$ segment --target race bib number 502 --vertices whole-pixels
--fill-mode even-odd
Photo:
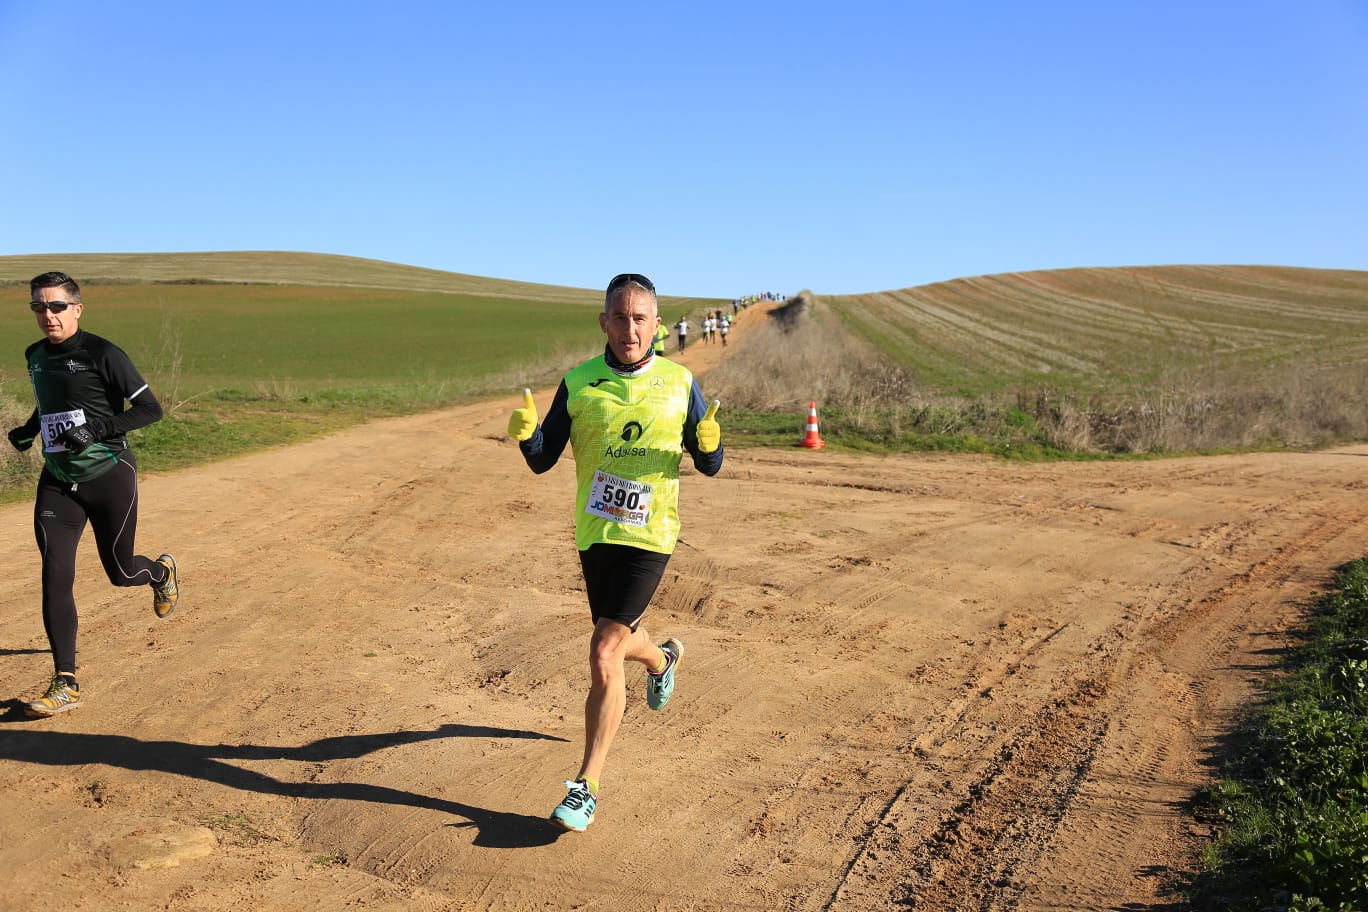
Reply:
[[[40,415],[40,420],[45,452],[63,452],[66,448],[60,443],[56,442],[57,437],[72,427],[87,423],[84,410],[79,408],[74,410]]]
[[[598,517],[630,526],[646,526],[653,490],[651,485],[618,477],[600,470],[595,476],[584,512]]]

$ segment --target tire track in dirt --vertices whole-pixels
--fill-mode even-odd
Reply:
[[[890,867],[911,872],[897,890],[918,891],[916,886],[934,882],[940,869],[950,864],[989,863],[974,856],[983,851],[999,872],[1011,871],[998,844],[985,846],[980,821],[986,817],[1001,818],[1019,799],[1014,791],[1004,788],[1015,764],[1029,766],[1034,778],[1042,768],[1086,768],[1086,763],[1060,764],[1058,749],[1069,740],[1059,737],[1057,718],[1063,705],[1073,708],[1090,695],[1086,688],[1059,700],[1045,711],[1036,726],[1025,726],[1024,734],[1010,733],[977,746],[975,752],[991,757],[967,789],[967,797],[943,813],[929,833],[922,837],[926,851],[907,853],[902,844],[909,835],[926,826],[906,823],[903,817],[921,817],[908,803],[912,790],[926,783],[914,778],[903,782],[868,829],[860,847],[821,910],[860,907],[870,897],[862,895],[866,881],[872,881],[888,892]],[[943,755],[965,733],[976,705],[992,698],[992,692],[1007,683],[1023,664],[1042,653],[1065,629],[1062,625],[1003,654],[980,656],[980,664],[968,670],[972,679],[963,697],[946,705],[939,730],[923,732],[898,751],[920,762]],[[950,893],[959,908],[972,908],[971,895],[957,887]],[[1026,831],[1019,827],[995,839],[1000,844],[1014,834],[1017,842],[1023,839]],[[1039,831],[1050,815],[1040,816],[1041,805],[1037,804],[1032,828]],[[994,877],[994,890],[1002,886],[1007,874]],[[1048,838],[1048,827],[1035,838]]]
[[[1097,660],[1069,670],[1032,722],[1002,740],[959,804],[942,813],[929,836],[908,796],[925,781],[915,778],[903,783],[878,819],[822,910],[877,908],[880,902],[907,908],[1007,910],[1019,908],[1041,856],[1050,849],[1102,752],[1126,720],[1154,712],[1154,689],[1118,690],[1114,683],[1179,676],[1164,701],[1189,704],[1178,716],[1196,719],[1206,715],[1193,705],[1201,695],[1200,675],[1225,662],[1247,629],[1245,606],[1256,599],[1276,608],[1281,588],[1307,556],[1322,554],[1325,546],[1362,522],[1360,512],[1313,518],[1288,544],[1282,545],[1214,591],[1163,600],[1152,617],[1132,616],[1096,641]],[[1092,861],[1099,874],[1097,894],[1082,902],[1108,903],[1108,886],[1130,885],[1136,872],[1154,859],[1155,847],[1147,843],[1118,847],[1117,837],[1142,806],[1113,795],[1112,826],[1102,864]],[[1174,762],[1161,741],[1131,742],[1122,756],[1132,776],[1143,783],[1157,781]],[[966,698],[941,733],[912,741],[915,756],[926,759],[951,742],[972,714],[976,700]],[[982,680],[984,694],[1008,680],[1015,669],[1064,630],[1058,628],[1020,652],[1020,661],[997,662]],[[1246,524],[1217,524],[1201,547],[1221,549],[1250,532]],[[890,868],[913,872],[894,886],[886,874]],[[1212,709],[1229,712],[1230,702]],[[1295,499],[1278,506],[1292,508]]]

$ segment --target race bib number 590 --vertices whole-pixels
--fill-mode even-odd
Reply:
[[[630,526],[646,526],[653,490],[651,485],[618,477],[600,470],[595,475],[585,512],[598,517]]]

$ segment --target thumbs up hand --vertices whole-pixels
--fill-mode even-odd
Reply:
[[[538,424],[538,414],[530,390],[526,388],[523,391],[523,407],[513,411],[508,422],[508,435],[518,441],[525,441],[532,437]]]
[[[720,400],[713,400],[704,417],[697,425],[696,432],[699,450],[704,454],[714,452],[720,447],[720,426],[715,417],[720,405]]]

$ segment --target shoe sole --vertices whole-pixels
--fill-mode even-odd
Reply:
[[[565,820],[553,814],[549,819],[551,823],[563,830],[569,832],[584,832],[593,821],[592,817],[587,821],[583,827],[577,827]]]
[[[31,706],[25,706],[25,715],[30,718],[48,718],[78,708],[82,705],[80,702],[66,704],[54,710],[39,710],[35,709]]]

